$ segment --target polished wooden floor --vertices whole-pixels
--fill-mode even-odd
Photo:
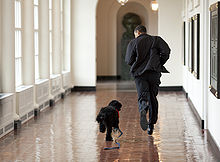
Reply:
[[[62,162],[66,161],[99,162],[109,161],[154,162],[160,161],[173,162],[183,162],[187,161],[210,162],[218,161],[212,152],[205,135],[199,127],[189,107],[183,92],[160,92],[158,97],[159,103],[159,120],[155,127],[155,131],[152,136],[148,136],[146,132],[142,131],[139,125],[139,115],[137,105],[137,94],[131,87],[130,91],[127,84],[106,83],[108,84],[99,84],[96,92],[75,92],[69,95],[64,100],[58,101],[53,108],[48,108],[40,114],[40,116],[25,123],[19,131],[14,131],[0,139],[0,161],[25,161],[29,162],[34,161],[53,161]],[[104,147],[116,146],[113,142],[104,142],[105,134],[99,133],[98,125],[95,121],[96,115],[99,111],[101,107],[106,105],[113,99],[118,99],[123,105],[122,110],[120,113],[120,127],[124,134],[117,140],[121,145],[120,150],[104,150]]]

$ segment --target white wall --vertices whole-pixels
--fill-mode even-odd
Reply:
[[[194,105],[202,120],[204,120],[204,110],[203,93],[204,77],[204,68],[203,70],[204,62],[203,64],[204,59],[203,38],[204,38],[203,29],[204,20],[204,16],[203,12],[201,12],[203,8],[203,3],[201,2],[199,6],[193,7],[193,10],[189,10],[189,5],[186,0],[184,0],[186,8],[185,9],[185,15],[183,15],[182,22],[182,24],[184,20],[186,24],[186,50],[185,48],[186,54],[186,66],[183,67],[183,85],[184,89],[188,92],[190,98]],[[188,19],[199,13],[200,15],[200,79],[196,79],[193,75],[188,69],[188,48],[189,48],[188,44],[189,36],[188,31],[189,33],[189,28]]]
[[[219,127],[220,119],[219,117],[220,113],[220,100],[215,97],[209,90],[210,80],[210,23],[210,14],[209,9],[210,5],[217,2],[217,0],[200,0],[200,6],[195,7],[191,10],[187,9],[189,0],[184,0],[186,4],[185,13],[185,17],[182,19],[187,22],[188,19],[197,13],[200,13],[200,42],[200,78],[198,81],[187,69],[188,51],[186,50],[186,62],[186,66],[183,66],[183,86],[188,94],[201,118],[201,119],[205,120],[205,128],[209,130],[220,150],[220,131]],[[188,24],[185,32],[188,33]],[[186,34],[186,40],[188,40],[188,34]],[[188,43],[186,43],[186,49],[188,48]]]
[[[216,99],[216,98],[208,89],[208,99],[207,116],[207,126],[214,139],[218,145],[218,146],[220,150],[220,130],[219,126],[220,120],[220,99]],[[209,71],[210,69],[210,51],[210,39],[208,39],[208,53],[209,59],[207,60],[208,70],[208,79],[210,79]],[[217,2],[217,0],[209,0],[209,5],[210,5]],[[210,35],[208,31],[211,29],[207,28],[209,29],[205,31],[208,33],[208,38],[210,38]],[[208,18],[210,18],[209,15]],[[207,83],[210,84],[210,83],[211,82]],[[208,85],[207,86],[208,88]]]
[[[161,80],[162,83],[161,86],[182,86],[182,63],[181,58],[182,52],[181,54],[181,49],[182,43],[181,45],[182,31],[182,20],[181,15],[182,5],[182,1],[180,0],[165,0],[167,1],[162,0],[158,0],[159,5],[158,16],[158,35],[160,36],[167,42],[171,49],[170,59],[168,61],[165,65],[170,73],[168,74],[163,74]]]
[[[74,81],[73,82],[75,86],[95,86],[96,84],[96,34],[95,36],[96,30],[96,5],[97,1],[95,0],[85,0],[81,1],[77,0],[72,0],[71,3],[71,7],[72,14],[71,12],[72,28],[71,26],[72,31],[71,36],[72,34],[72,42],[71,46],[72,58],[72,76]]]

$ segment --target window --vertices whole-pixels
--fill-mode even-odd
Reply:
[[[23,84],[22,77],[22,24],[21,7],[21,0],[15,0],[15,18],[15,71],[16,87],[19,86]]]
[[[50,59],[50,74],[54,73],[53,72],[52,68],[53,66],[52,67],[53,62],[52,59],[53,61],[52,56],[52,0],[49,0],[49,39],[50,47],[49,45]]]
[[[34,46],[35,62],[35,80],[39,79],[39,18],[38,14],[39,4],[38,0],[34,0]]]

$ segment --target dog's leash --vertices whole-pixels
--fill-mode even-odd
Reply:
[[[115,147],[105,147],[104,150],[109,150],[116,149],[120,149],[120,143],[118,143],[115,139],[115,143],[119,146]],[[121,133],[120,134],[117,138],[117,139],[121,137],[123,133],[120,129],[117,130]]]

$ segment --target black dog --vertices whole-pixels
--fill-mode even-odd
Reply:
[[[122,105],[119,101],[115,100],[112,100],[107,107],[101,108],[100,112],[99,113],[96,118],[96,120],[99,124],[99,126],[100,132],[104,133],[107,128],[106,138],[106,141],[112,141],[112,135],[111,137],[112,127],[118,129],[119,129],[119,112],[121,109]]]

